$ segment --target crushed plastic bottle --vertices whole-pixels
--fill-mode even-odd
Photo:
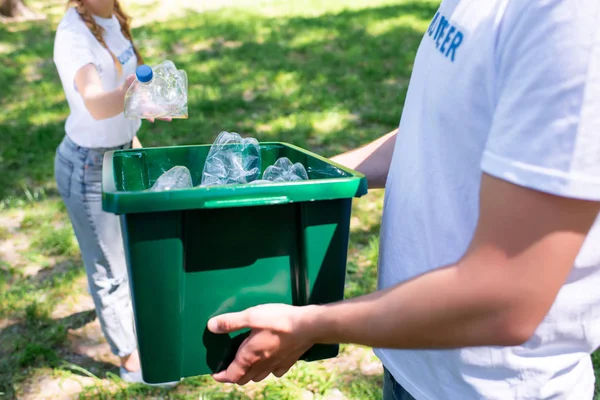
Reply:
[[[272,165],[266,168],[263,174],[262,181],[277,182],[289,182],[300,181],[309,179],[306,169],[300,162],[293,163],[286,157],[281,157]]]
[[[211,148],[205,162],[202,178],[201,186],[208,186],[238,184],[245,184],[256,180],[260,174],[261,157],[259,144],[257,140],[253,138],[243,138],[237,133],[234,132],[230,133],[225,131],[220,133]]]
[[[261,168],[261,152],[259,142],[254,138],[243,138],[238,133],[222,131],[218,136],[211,147],[204,164],[200,186],[204,187],[222,185],[247,184],[266,184],[303,181],[309,179],[307,171],[301,163],[293,163],[286,157],[281,157],[272,165],[266,168],[261,179],[259,179]],[[169,190],[179,188],[191,188],[193,184],[190,172],[185,166],[177,166],[162,174],[150,190],[155,191]]]
[[[189,169],[183,166],[175,166],[164,173],[160,176],[151,188],[150,191],[166,191],[174,189],[189,188],[193,187],[191,175]]]
[[[188,118],[187,96],[188,90],[187,73],[183,70],[178,70],[172,61],[167,60],[154,67],[143,65],[139,66],[136,71],[136,79],[125,94],[125,107],[124,111],[125,117],[129,119],[152,118]]]

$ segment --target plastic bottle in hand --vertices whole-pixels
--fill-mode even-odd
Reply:
[[[139,66],[136,71],[136,79],[127,92],[125,98],[125,117],[130,119],[147,118],[187,118],[187,77],[184,71],[178,71],[172,61],[165,61],[154,69],[147,65]]]
[[[168,59],[152,69],[155,75],[162,78],[168,84],[168,99],[169,103],[174,105],[180,113],[184,114],[187,118],[187,92],[188,88],[187,79],[187,73],[183,70],[178,70],[173,62]]]

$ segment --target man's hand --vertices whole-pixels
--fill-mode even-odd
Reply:
[[[226,383],[235,383],[243,385],[251,381],[258,382],[264,379],[271,373],[278,377],[282,377],[314,343],[310,333],[311,324],[306,320],[310,307],[297,307],[280,304],[268,304],[251,308],[239,313],[224,314],[213,318],[208,322],[208,328],[211,332],[219,334],[229,333],[247,328],[252,329],[250,336],[240,345],[234,360],[226,370],[212,376],[216,381]]]

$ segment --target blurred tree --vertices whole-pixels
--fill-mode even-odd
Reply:
[[[32,11],[24,4],[23,0],[0,0],[0,16],[3,16],[11,18],[19,17],[20,18],[36,18],[36,14]]]

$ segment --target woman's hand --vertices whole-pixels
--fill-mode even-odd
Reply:
[[[168,117],[164,118],[158,118],[158,120],[170,122],[172,121],[172,118]],[[154,123],[155,119],[151,117],[148,117],[146,118],[149,122]]]
[[[136,79],[136,78],[134,74],[130,74],[125,80],[121,87],[121,90],[124,98],[127,92],[133,83]]]
[[[123,97],[124,97],[131,86],[136,79],[135,75],[132,74],[127,77],[125,81],[121,87],[121,89],[123,93]],[[143,118],[148,120],[149,122],[154,123],[155,120],[156,119],[148,115],[144,115]],[[166,118],[156,118],[159,120],[170,122],[172,121],[172,118],[168,117],[164,117]]]
[[[136,79],[135,75],[131,74],[125,80],[123,84],[113,91],[104,91],[96,67],[92,64],[88,64],[80,69],[75,76],[75,82],[77,90],[79,91],[89,112],[94,119],[99,120],[110,118],[115,116],[123,112],[124,97],[129,89]],[[158,118],[161,120],[170,122],[173,118]],[[146,117],[150,122],[154,122],[156,118]]]

